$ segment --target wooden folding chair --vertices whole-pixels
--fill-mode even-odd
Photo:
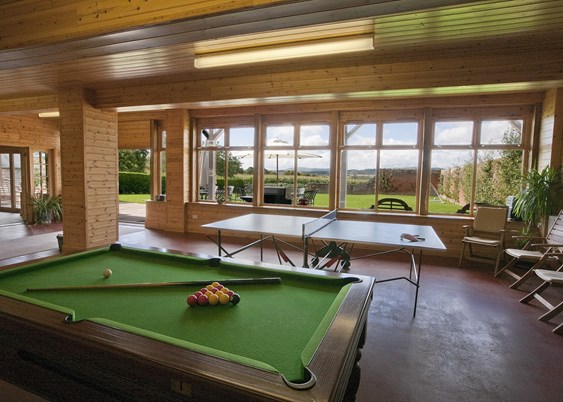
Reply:
[[[497,207],[478,207],[476,213],[474,220],[473,225],[464,225],[465,236],[462,241],[463,243],[458,264],[460,267],[464,258],[466,244],[469,250],[469,258],[475,260],[485,262],[495,262],[494,272],[496,273],[498,268],[504,247],[505,228],[507,220],[508,208],[503,206]],[[483,248],[494,248],[496,254],[494,260],[483,255],[479,256],[474,253],[473,245]]]
[[[546,322],[563,311],[563,300],[556,306],[553,305],[543,297],[540,294],[552,285],[559,286],[563,286],[563,271],[561,273],[562,265],[558,271],[543,270],[539,269],[534,270],[535,274],[541,279],[543,280],[543,283],[533,291],[519,301],[523,303],[528,303],[535,298],[548,309],[548,312],[540,316],[538,319],[542,321]],[[555,333],[563,334],[563,323],[561,323],[552,331]]]
[[[523,249],[507,249],[503,251],[513,259],[494,275],[498,277],[505,272],[517,280],[509,287],[516,289],[533,274],[535,269],[544,269],[559,270],[563,265],[563,210],[561,210],[553,225],[549,231],[546,237],[530,237]],[[526,262],[534,264],[522,275],[519,275],[511,269],[519,262]]]

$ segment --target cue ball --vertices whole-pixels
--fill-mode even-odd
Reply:
[[[103,271],[103,277],[105,278],[109,278],[112,274],[112,273],[111,269],[108,268]]]

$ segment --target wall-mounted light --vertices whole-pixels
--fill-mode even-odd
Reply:
[[[322,42],[295,44],[268,48],[237,50],[228,52],[203,54],[195,56],[194,64],[196,68],[205,68],[234,65],[272,61],[325,55],[329,55],[372,50],[374,49],[373,41],[373,37],[356,37]]]

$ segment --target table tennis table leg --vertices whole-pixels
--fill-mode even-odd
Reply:
[[[257,244],[260,244],[260,260],[263,261],[263,242],[267,239],[271,237],[271,236],[264,237],[263,235],[260,235],[260,239],[250,243],[231,252],[227,251],[222,245],[222,241],[221,230],[217,230],[217,239],[207,235],[205,236],[218,245],[218,256],[222,256],[223,254],[227,257],[233,258],[233,256]]]

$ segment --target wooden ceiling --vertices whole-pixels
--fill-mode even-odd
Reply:
[[[34,95],[56,95],[58,88],[73,86],[92,88],[100,92],[101,106],[118,110],[132,110],[159,106],[153,99],[142,101],[127,100],[126,91],[132,88],[153,88],[165,85],[171,90],[182,84],[191,91],[200,90],[194,82],[207,82],[216,86],[219,79],[227,86],[240,81],[260,82],[261,76],[273,88],[277,80],[304,80],[303,75],[352,77],[361,70],[364,78],[335,88],[329,79],[318,87],[292,91],[258,90],[259,102],[267,102],[270,97],[281,102],[300,101],[325,97],[329,94],[336,99],[356,99],[361,97],[435,95],[454,93],[478,93],[541,90],[563,84],[563,0],[454,1],[438,0],[396,0],[362,1],[358,0],[256,1],[193,1],[190,10],[179,10],[172,1],[151,2],[135,0],[127,2],[133,7],[152,7],[143,16],[129,17],[128,10],[116,10],[115,1],[78,1],[73,5],[56,6],[58,2],[24,0],[0,2],[0,70],[0,101]],[[358,34],[374,36],[374,51],[342,56],[328,56],[273,63],[199,70],[194,67],[195,42],[205,41],[208,51],[229,48],[259,46]],[[160,107],[181,104],[198,107],[250,102],[253,94],[227,95],[215,91],[214,96],[186,96],[176,101],[173,96],[163,96]],[[231,2],[243,5],[241,9],[229,9]],[[431,75],[433,70],[440,71],[441,77]],[[488,77],[485,67],[496,75]]]

